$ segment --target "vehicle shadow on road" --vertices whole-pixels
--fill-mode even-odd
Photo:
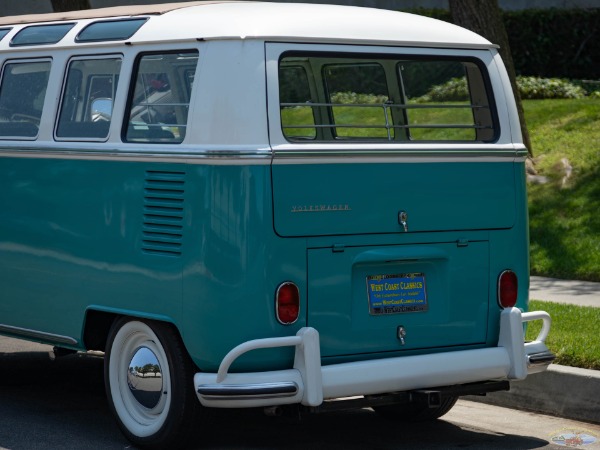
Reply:
[[[109,411],[103,381],[103,358],[84,354],[71,355],[51,361],[46,352],[0,353],[0,448],[19,449],[70,449],[93,448],[114,449],[133,448],[120,433]],[[507,448],[532,449],[550,446],[547,441],[533,437],[497,433],[487,430],[464,427],[442,420],[425,423],[403,423],[384,419],[368,409],[305,416],[301,419],[286,417],[266,417],[260,409],[246,410],[212,410],[209,418],[199,421],[191,448],[218,449],[429,449],[470,448],[503,449]]]
[[[303,417],[300,421],[282,417],[267,417],[259,410],[237,411],[216,411],[211,420],[210,432],[198,440],[194,448],[227,449],[417,449],[481,448],[490,449],[535,449],[548,446],[548,442],[542,439],[463,428],[442,419],[428,422],[412,423],[402,423],[382,418],[369,408],[356,410],[322,414]]]
[[[103,359],[82,354],[67,356],[52,361],[46,352],[23,352],[0,353],[0,447],[15,450],[100,448],[105,449],[115,449],[132,448],[119,431],[109,411],[103,384]]]

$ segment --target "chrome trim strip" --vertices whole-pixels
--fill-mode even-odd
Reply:
[[[254,151],[240,150],[222,150],[189,152],[142,152],[120,151],[114,148],[105,151],[99,150],[87,150],[79,151],[71,149],[28,148],[24,149],[6,148],[0,146],[0,158],[7,158],[61,159],[74,160],[153,162],[169,163],[203,164],[266,164],[270,163],[272,155],[270,150],[258,150]]]
[[[280,164],[309,163],[336,163],[345,162],[349,163],[390,162],[491,162],[525,161],[527,155],[527,149],[479,149],[470,151],[447,149],[440,150],[422,149],[373,149],[369,150],[352,148],[348,149],[341,148],[317,150],[288,149],[284,150],[233,150],[163,151],[152,152],[148,151],[135,152],[113,148],[105,150],[78,150],[70,148],[50,148],[44,147],[34,148],[30,147],[18,148],[0,145],[0,158],[24,158],[111,161],[164,162],[195,164],[268,164],[272,159]]]
[[[556,359],[556,355],[550,351],[546,351],[544,352],[536,353],[527,355],[527,362],[529,367],[540,365],[548,365],[552,363]]]
[[[205,384],[199,386],[197,392],[204,397],[210,399],[227,399],[231,400],[246,399],[252,398],[257,399],[278,398],[293,397],[298,393],[299,387],[295,382],[278,382],[276,383],[233,384],[222,385],[224,384]]]
[[[485,157],[508,158],[517,156],[521,153],[513,149],[480,149],[468,150],[438,149],[434,150],[428,149],[416,149],[413,147],[409,149],[371,149],[367,150],[363,149],[334,149],[304,150],[300,149],[280,150],[274,150],[274,157],[279,158],[302,158],[327,157],[333,158],[340,157],[348,158],[363,157],[373,158],[376,157],[440,157],[467,157],[471,158],[478,157]]]
[[[370,158],[366,157],[348,157],[345,159],[338,157],[332,158],[328,157],[298,158],[279,158],[275,157],[273,160],[273,165],[316,164],[341,164],[396,163],[408,164],[415,163],[504,163],[524,162],[524,158],[516,157],[509,158],[507,157],[489,157],[472,155],[467,157],[443,156],[423,156],[419,157],[415,156],[377,157]]]
[[[59,343],[73,345],[77,345],[78,341],[71,337],[54,334],[18,327],[0,324],[0,332],[14,334],[26,337]]]

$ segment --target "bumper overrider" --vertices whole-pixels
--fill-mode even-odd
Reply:
[[[221,363],[217,373],[196,373],[194,379],[194,385],[200,402],[206,407],[234,408],[275,406],[289,404],[300,404],[311,407],[319,406],[327,399],[356,396],[364,396],[481,382],[488,380],[522,380],[529,374],[545,370],[555,357],[544,344],[552,323],[548,313],[541,311],[522,313],[518,308],[508,308],[501,311],[499,340],[496,347],[412,356],[405,356],[321,366],[319,335],[315,328],[304,327],[294,336],[253,340],[237,346],[227,354]],[[295,356],[293,369],[248,373],[228,373],[231,364],[240,356],[252,350],[288,346],[295,346]],[[535,341],[524,343],[523,322],[542,319],[543,326]]]

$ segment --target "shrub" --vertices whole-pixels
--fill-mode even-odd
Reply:
[[[583,98],[586,96],[586,92],[582,87],[578,86],[567,80],[552,78],[553,79],[532,77],[517,77],[517,83],[522,99],[572,99]],[[423,96],[414,100],[419,103],[428,102],[460,101],[468,98],[468,92],[465,78],[455,78],[441,85],[435,86]],[[594,98],[598,98],[598,91],[590,95]]]
[[[348,104],[380,104],[384,103],[388,101],[388,97],[384,95],[380,95],[366,94],[351,92],[335,92],[331,97],[331,103]]]
[[[554,78],[522,77],[517,77],[517,83],[519,90],[522,99],[552,99],[550,98],[572,99],[583,98],[586,94],[585,90],[581,87],[574,84],[567,80]]]
[[[423,96],[414,100],[418,103],[433,102],[459,101],[463,101],[469,98],[469,94],[465,78],[454,78],[441,85],[434,86]]]
[[[523,77],[517,77],[517,84],[522,99],[576,99],[585,98],[588,93],[584,88],[568,80],[553,78]],[[449,102],[464,101],[468,99],[469,95],[465,78],[454,78],[445,83],[434,86],[423,96],[412,99],[416,103],[439,102]],[[381,104],[388,101],[387,96],[349,92],[337,92],[331,96],[331,102],[342,104]],[[591,91],[588,96],[595,99],[600,98],[600,91]]]

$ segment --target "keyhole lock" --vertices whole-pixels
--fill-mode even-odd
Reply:
[[[403,327],[405,326],[399,326],[397,330],[397,337],[400,341],[401,346],[402,345],[405,345],[405,343],[406,329]]]
[[[405,233],[406,232],[408,231],[407,217],[407,215],[406,211],[400,211],[398,214],[398,220],[399,224],[403,227]]]

